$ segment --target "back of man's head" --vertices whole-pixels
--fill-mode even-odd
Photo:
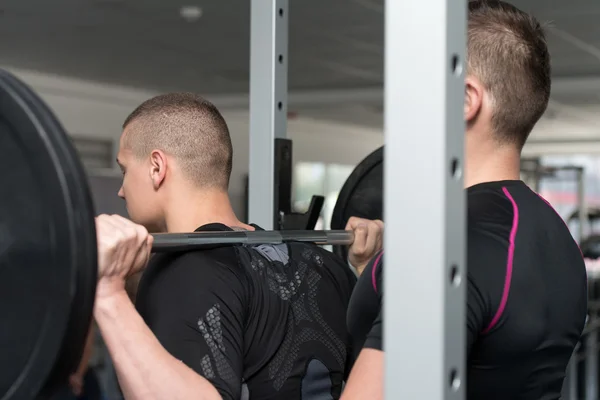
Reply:
[[[170,93],[157,96],[144,102],[129,115],[123,125],[124,132],[123,146],[132,151],[135,156],[141,158],[148,157],[153,150],[160,150],[176,159],[179,166],[188,179],[200,187],[227,190],[232,167],[232,143],[226,122],[215,106],[200,96],[190,93]]]
[[[550,94],[551,78],[550,58],[543,29],[535,18],[507,3],[496,0],[470,0],[469,4],[468,25],[468,73],[478,78],[486,88],[493,102],[492,126],[500,143],[516,145],[519,149],[523,147],[531,131],[547,108]]]

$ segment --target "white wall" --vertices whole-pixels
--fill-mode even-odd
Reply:
[[[148,91],[100,84],[73,79],[25,71],[18,71],[10,70],[31,86],[48,104],[54,111],[68,133],[72,135],[97,138],[109,138],[116,141],[120,137],[122,123],[129,113],[142,102],[156,94]],[[288,121],[288,135],[293,141],[293,157],[295,162],[308,161],[320,161],[351,165],[355,165],[372,151],[383,144],[383,136],[380,130],[310,119],[301,117]],[[249,115],[247,111],[220,107],[229,126],[234,147],[234,166],[232,174],[230,190],[234,204],[238,211],[243,209],[244,178],[248,172]],[[219,107],[219,101],[214,102]]]
[[[122,122],[137,105],[156,94],[148,91],[108,85],[32,72],[11,70],[30,85],[49,104],[70,134],[98,138],[118,139]],[[307,118],[302,116],[288,121],[288,134],[294,141],[294,161],[319,161],[354,165],[384,142],[381,127],[367,128],[350,124],[343,124]],[[549,105],[549,111],[536,126],[523,155],[530,156],[548,154],[578,154],[600,153],[600,105],[571,106],[554,102]],[[248,171],[248,141],[249,121],[247,109],[230,108],[234,105],[244,104],[245,99],[210,98],[222,111],[229,125],[234,145],[234,170],[232,176],[231,193],[236,206],[240,208],[244,189],[243,180]],[[563,95],[589,88],[596,90],[592,82],[585,82],[564,80],[554,84],[553,91]],[[377,94],[361,93],[355,94],[347,93],[333,97],[338,100],[345,98],[375,98]],[[303,96],[301,102],[311,104],[310,99]]]

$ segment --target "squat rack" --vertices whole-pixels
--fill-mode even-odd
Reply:
[[[409,1],[385,0],[385,77],[384,81],[385,127],[384,171],[394,171],[393,175],[384,173],[385,220],[386,269],[384,287],[385,399],[461,400],[465,398],[465,291],[466,277],[465,198],[462,173],[464,138],[463,114],[467,8],[466,0],[434,0],[420,7]],[[251,0],[249,184],[249,220],[269,229],[274,229],[275,193],[275,139],[287,138],[287,67],[289,0]]]

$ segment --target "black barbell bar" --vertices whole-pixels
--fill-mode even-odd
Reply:
[[[161,252],[182,251],[208,248],[221,245],[236,244],[279,244],[287,242],[309,242],[321,245],[351,245],[354,239],[354,235],[352,231],[340,230],[305,230],[261,231],[224,231],[216,232],[212,231],[187,233],[161,233],[153,234],[154,240],[152,247],[152,251],[157,253]]]

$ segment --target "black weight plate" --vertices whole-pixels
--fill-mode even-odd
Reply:
[[[67,377],[78,367],[86,341],[86,337],[90,327],[97,280],[97,245],[94,218],[94,209],[91,193],[84,168],[71,141],[54,115],[43,101],[30,89],[22,83],[17,81],[23,89],[22,93],[37,118],[54,128],[52,137],[54,149],[62,149],[63,153],[62,164],[62,171],[67,181],[68,192],[71,196],[70,223],[78,248],[73,250],[76,258],[73,262],[72,266],[75,276],[74,293],[68,325],[57,361],[49,378],[45,383],[44,392],[48,393],[65,384]]]
[[[383,219],[383,156],[384,148],[382,146],[370,154],[357,165],[344,184],[340,192],[335,206],[333,211],[330,225],[332,229],[345,229],[347,223],[350,217],[354,216],[369,219]],[[347,246],[333,246],[333,251],[345,260],[347,257]]]
[[[96,279],[96,242],[93,206],[81,164],[65,132],[45,103],[24,84],[6,71],[0,70],[0,171],[3,188],[0,198],[0,315],[2,327],[0,331],[0,399],[34,400],[41,393],[48,394],[59,385],[67,382],[68,375],[78,364],[91,318]]]

